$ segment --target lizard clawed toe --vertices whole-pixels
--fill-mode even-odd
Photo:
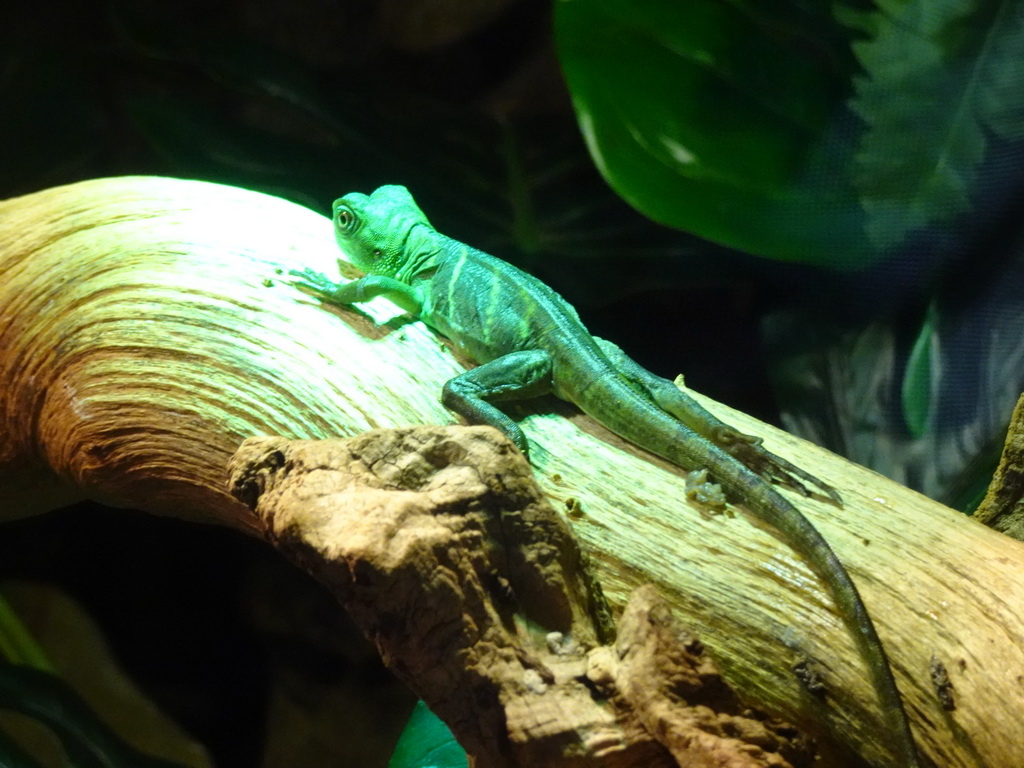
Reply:
[[[841,497],[834,488],[794,464],[764,448],[762,438],[742,433],[730,427],[723,427],[716,431],[713,440],[716,444],[750,469],[768,481],[789,488],[802,495],[809,497],[814,495],[808,486],[813,487],[838,507],[843,507]]]

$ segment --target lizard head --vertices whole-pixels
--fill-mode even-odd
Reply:
[[[379,187],[370,195],[351,193],[333,202],[333,218],[336,240],[343,251],[359,269],[366,273],[395,277],[410,260],[417,256],[406,247],[410,234],[418,225],[432,229],[429,222],[404,186],[389,185]]]

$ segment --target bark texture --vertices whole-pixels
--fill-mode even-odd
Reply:
[[[480,768],[630,768],[810,766],[810,753],[791,727],[742,709],[693,638],[684,637],[667,606],[650,587],[640,587],[630,598],[614,645],[606,603],[587,571],[567,523],[544,498],[526,462],[510,442],[491,428],[426,427],[402,430],[379,430],[347,441],[288,441],[282,438],[251,438],[231,462],[231,490],[258,514],[269,539],[289,558],[303,565],[332,590],[397,674],[449,725]]]
[[[977,520],[1018,540],[1024,541],[1024,394],[1018,400],[1012,415],[999,465],[985,497],[974,515]]]
[[[94,180],[0,202],[0,519],[32,514],[87,495],[112,504],[219,523],[260,535],[264,523],[227,491],[226,463],[244,439],[265,434],[297,438],[352,437],[372,428],[451,423],[454,419],[437,401],[442,383],[463,368],[432,333],[383,300],[353,311],[327,309],[280,281],[281,270],[307,267],[334,274],[336,252],[329,219],[272,197],[213,184],[146,177]],[[549,500],[568,517],[616,615],[636,588],[649,582],[702,641],[730,684],[748,701],[800,725],[834,748],[833,761],[853,752],[884,766],[883,729],[872,690],[853,643],[816,576],[773,531],[741,507],[714,516],[686,501],[683,473],[628,447],[567,407],[546,399],[517,411],[532,442],[535,477]],[[763,436],[768,447],[839,489],[845,504],[841,510],[813,499],[793,499],[836,550],[857,583],[889,653],[923,752],[943,767],[1024,765],[1024,545],[855,465],[702,397],[706,407],[744,432]]]

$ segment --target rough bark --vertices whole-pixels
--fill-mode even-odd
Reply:
[[[693,640],[682,635],[667,605],[648,587],[633,592],[614,643],[603,597],[589,575],[568,524],[545,499],[526,462],[510,442],[491,428],[426,427],[376,431],[347,441],[288,441],[280,437],[247,440],[231,463],[232,492],[257,513],[272,543],[330,587],[390,666],[449,725],[480,768],[630,768],[810,766],[810,753],[791,727],[744,710]]]
[[[985,497],[975,513],[975,518],[980,522],[1024,542],[1024,394],[1018,400],[1012,415],[999,465]]]
[[[436,398],[442,382],[462,368],[435,336],[384,301],[353,311],[326,309],[280,281],[279,271],[307,266],[331,273],[336,252],[328,219],[280,200],[223,186],[167,179],[123,178],[86,182],[0,202],[0,519],[41,511],[81,495],[137,509],[218,522],[259,535],[261,521],[226,491],[226,462],[245,438],[261,434],[305,438],[354,436],[370,428],[453,422]],[[536,480],[557,509],[565,512],[616,613],[636,587],[652,582],[745,699],[837,744],[835,754],[855,752],[884,765],[883,730],[868,678],[853,644],[818,578],[778,536],[741,507],[715,516],[686,502],[682,473],[635,451],[567,407],[545,400],[521,410],[532,443]],[[872,473],[704,398],[708,409],[837,488],[845,500],[842,510],[812,499],[793,499],[836,550],[859,586],[892,660],[923,751],[942,767],[1024,765],[1024,642],[1024,546]],[[824,686],[824,697],[809,692],[801,681],[814,678]]]

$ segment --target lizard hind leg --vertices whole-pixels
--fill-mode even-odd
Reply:
[[[655,375],[638,364],[613,343],[603,339],[595,339],[615,370],[661,409],[738,460],[764,479],[790,488],[805,496],[810,495],[807,486],[814,486],[836,504],[842,506],[841,497],[832,487],[783,458],[772,453],[763,447],[761,438],[742,433],[718,419],[669,380]]]
[[[552,360],[550,354],[542,350],[523,350],[504,355],[448,380],[442,390],[442,402],[446,407],[462,416],[470,423],[493,426],[506,435],[528,459],[530,449],[525,435],[518,424],[489,401],[516,400],[540,396],[552,390]]]

